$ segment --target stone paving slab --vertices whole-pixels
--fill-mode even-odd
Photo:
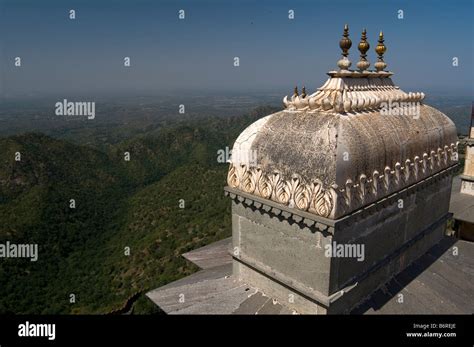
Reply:
[[[416,261],[391,281],[385,285],[386,293],[381,289],[372,294],[370,298],[352,312],[358,314],[474,314],[474,243],[466,241],[446,238]],[[403,294],[403,303],[398,302],[399,294]],[[453,247],[457,247],[458,255],[453,255]]]
[[[231,237],[229,237],[189,252],[182,254],[183,257],[188,260],[195,264],[202,269],[205,269],[217,266],[228,264],[232,263],[232,258],[230,254],[231,242]]]

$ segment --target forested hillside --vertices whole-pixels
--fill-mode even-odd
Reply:
[[[238,134],[254,120],[272,111],[272,108],[260,108],[252,113],[238,117],[212,117],[190,120],[175,121],[166,126],[153,127],[118,143],[101,138],[100,146],[90,142],[90,128],[87,134],[87,145],[81,143],[81,132],[72,141],[54,138],[38,133],[27,133],[0,139],[0,242],[37,243],[39,247],[39,260],[33,263],[28,259],[1,259],[0,264],[0,313],[106,313],[121,308],[129,297],[136,292],[144,292],[195,271],[195,267],[181,257],[182,253],[230,235],[230,204],[222,195],[228,165],[217,162],[217,151],[230,147]],[[153,312],[155,308],[150,306],[141,298],[135,312]],[[110,138],[116,139],[116,133],[124,129],[110,129]],[[70,302],[70,294],[75,294],[75,303]],[[124,160],[128,151],[131,160]],[[70,207],[74,198],[75,208]]]

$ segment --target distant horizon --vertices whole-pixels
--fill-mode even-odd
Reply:
[[[216,109],[222,108],[221,116],[235,115],[235,110],[240,107],[243,114],[249,110],[261,106],[283,107],[283,95],[291,95],[291,90],[284,91],[276,89],[270,90],[242,91],[227,91],[223,90],[213,91],[193,90],[179,93],[171,90],[165,92],[153,91],[132,93],[128,92],[116,93],[95,93],[87,95],[77,94],[66,95],[57,93],[41,94],[33,96],[15,96],[4,98],[0,104],[0,114],[9,117],[22,110],[31,114],[50,109],[53,116],[55,103],[64,99],[68,101],[93,101],[97,103],[99,118],[102,118],[99,110],[104,110],[103,106],[116,106],[129,109],[134,118],[140,118],[137,113],[141,106],[146,108],[151,105],[172,109],[180,104],[185,104],[188,110],[193,110],[198,114],[206,115],[205,107],[215,110],[212,114],[216,114]],[[465,135],[469,132],[470,120],[470,112],[474,99],[472,95],[457,93],[452,90],[432,91],[407,88],[403,88],[406,92],[413,91],[419,91],[424,92],[426,96],[424,103],[439,109],[450,117],[456,124],[458,133]],[[227,98],[231,101],[228,106],[233,108],[233,112],[228,112],[225,105]],[[159,115],[163,111],[157,111]]]
[[[286,95],[291,95],[293,90],[294,86],[286,88],[275,88],[246,90],[242,89],[228,89],[224,90],[220,89],[180,89],[158,90],[113,91],[75,92],[71,91],[65,92],[64,91],[58,92],[52,91],[46,92],[36,91],[32,91],[25,93],[17,92],[19,93],[1,95],[0,99],[9,100],[34,100],[37,98],[53,98],[55,99],[68,96],[77,98],[86,97],[110,98],[115,97],[119,98],[126,97],[132,98],[143,97],[171,97],[175,99],[190,97],[205,96],[222,96],[226,97],[239,96],[247,96],[272,95],[284,97]],[[439,88],[428,88],[406,87],[398,86],[403,90],[407,92],[424,92],[428,98],[431,96],[444,96],[451,97],[470,98],[474,103],[474,94],[468,89],[461,89],[457,90],[450,88],[443,89]],[[320,86],[312,88],[306,86],[306,91],[312,93]]]

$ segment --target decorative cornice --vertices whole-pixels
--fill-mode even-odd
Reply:
[[[453,174],[458,168],[458,164],[448,167],[399,191],[393,193],[355,211],[349,214],[334,220],[323,217],[304,211],[286,206],[273,201],[256,196],[228,186],[224,188],[226,196],[229,196],[233,201],[258,210],[262,213],[279,218],[283,218],[290,223],[297,223],[302,227],[314,228],[323,233],[335,234],[336,229],[348,227],[358,220],[365,218],[387,206],[398,202],[399,198],[404,198],[439,181],[447,178]]]
[[[285,95],[283,102],[287,110],[292,111],[304,111],[333,112],[343,114],[350,113],[373,112],[380,110],[384,104],[397,102],[399,103],[406,102],[413,103],[422,102],[425,96],[424,93],[417,92],[415,93],[402,91],[399,87],[394,85],[393,81],[387,77],[381,77],[380,73],[372,72],[362,73],[364,72],[350,72],[351,77],[344,76],[337,72],[330,72],[332,75],[318,91],[310,95],[299,95],[296,93],[289,98]]]
[[[381,170],[376,170],[369,174],[362,174],[356,178],[346,178],[345,186],[340,187],[335,183],[328,187],[323,185],[319,180],[308,182],[296,173],[289,177],[284,177],[280,172],[265,172],[259,167],[248,166],[243,164],[235,165],[231,163],[228,173],[227,180],[228,186],[265,199],[271,200],[288,207],[297,209],[330,219],[336,219],[369,204],[379,200],[389,195],[426,178],[457,163],[457,145],[453,143],[443,147],[406,160],[402,163],[397,162],[393,168],[387,166]]]

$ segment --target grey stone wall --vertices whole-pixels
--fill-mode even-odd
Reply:
[[[346,313],[377,289],[419,257],[442,238],[445,228],[451,188],[451,176],[448,172],[418,183],[415,187],[399,192],[370,208],[370,213],[358,213],[334,222],[334,226],[322,232],[316,225],[309,226],[302,222],[296,222],[284,214],[274,214],[272,209],[258,208],[247,203],[248,199],[234,199],[232,205],[234,275],[249,284],[261,289],[266,294],[278,300],[283,304],[302,313]],[[353,258],[327,257],[325,247],[333,242],[342,245],[364,245],[364,261]]]

